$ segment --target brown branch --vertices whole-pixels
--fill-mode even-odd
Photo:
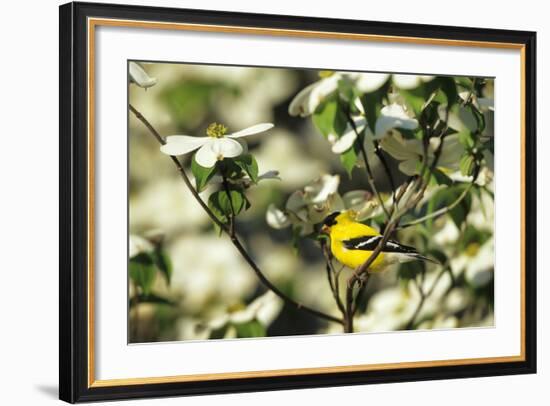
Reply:
[[[170,156],[178,170],[185,184],[196,200],[216,225],[220,227],[228,236],[241,255],[253,270],[265,287],[272,291],[284,301],[294,308],[303,310],[322,319],[337,323],[342,324],[342,320],[338,318],[311,308],[296,301],[288,296],[273,284],[268,279],[250,256],[238,238],[225,223],[221,222],[213,213],[204,202],[192,184],[181,163],[175,156]],[[131,105],[128,106],[131,112],[145,125],[160,144],[163,145],[167,142],[163,138],[143,115]]]
[[[327,279],[328,277],[329,286],[332,292],[333,296],[338,308],[344,317],[345,316],[346,310],[341,299],[339,292],[339,273],[334,269],[332,259],[332,255],[326,243],[321,243],[323,253],[325,257],[326,263]]]

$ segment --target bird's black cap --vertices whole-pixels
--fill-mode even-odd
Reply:
[[[336,217],[341,214],[340,213],[339,211],[336,211],[327,216],[323,221],[323,224],[329,227],[330,227],[336,224]]]

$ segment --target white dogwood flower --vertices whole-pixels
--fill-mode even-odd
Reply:
[[[149,76],[145,70],[143,69],[141,65],[135,62],[129,62],[129,74],[131,83],[135,83],[138,86],[146,89],[153,86],[157,83],[157,79]]]
[[[293,99],[290,104],[288,111],[291,116],[297,116],[306,117],[312,114],[320,103],[329,95],[333,93],[338,87],[338,83],[342,76],[340,73],[334,73],[329,76],[326,76],[302,89]]]
[[[391,79],[394,85],[398,88],[407,90],[416,88],[425,82],[432,80],[435,76],[409,75],[391,75],[387,73],[363,72],[320,72],[321,79],[309,85],[303,89],[294,97],[289,106],[289,115],[296,116],[306,117],[314,113],[317,107],[329,96],[338,90],[338,83],[342,80],[346,81],[356,88],[361,93],[368,93],[375,92]]]
[[[394,103],[382,108],[380,112],[380,115],[376,121],[375,128],[375,137],[379,139],[383,137],[391,130],[395,128],[398,129],[413,130],[418,127],[418,122],[416,119],[409,117],[403,106]]]
[[[313,230],[313,225],[321,222],[326,216],[335,211],[352,210],[356,212],[356,220],[362,221],[372,216],[378,205],[371,193],[364,190],[353,190],[346,193],[342,196],[337,192],[340,181],[340,176],[325,174],[308,184],[302,189],[296,191],[289,196],[284,209],[279,209],[274,205],[270,205],[266,213],[266,221],[272,228],[280,229],[292,226],[299,228],[301,236],[310,234]]]
[[[138,255],[138,254],[146,252],[147,253],[153,251],[154,247],[152,243],[148,240],[138,235],[134,234],[129,234],[129,258],[132,258]]]
[[[354,144],[357,138],[357,134],[365,131],[366,125],[367,123],[365,118],[361,117],[353,117],[355,128],[349,124],[347,126],[342,136],[338,138],[335,134],[329,134],[328,139],[332,146],[331,148],[332,152],[336,154],[340,154],[345,152],[351,148]]]
[[[166,137],[166,144],[160,147],[161,152],[173,156],[183,155],[198,150],[195,156],[196,163],[204,167],[210,168],[215,165],[217,161],[238,156],[243,153],[243,146],[236,139],[267,131],[275,125],[268,123],[257,124],[231,134],[227,134],[227,127],[221,124],[213,123],[206,129],[207,137],[197,137],[185,135],[177,135]]]
[[[345,80],[354,86],[362,93],[369,93],[377,90],[385,84],[390,75],[382,73],[356,72],[321,72],[321,79],[311,84],[299,92],[290,103],[289,108],[289,115],[296,116],[306,117],[313,114],[318,105],[328,96],[334,93],[338,88],[338,84],[340,80]]]

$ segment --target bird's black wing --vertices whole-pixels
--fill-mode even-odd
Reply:
[[[348,240],[344,240],[343,243],[345,248],[353,250],[360,250],[371,251],[375,250],[378,245],[383,237],[380,235],[378,236],[365,236],[354,238]],[[414,247],[404,245],[392,240],[388,240],[381,252],[392,253],[399,253],[412,255],[419,253]]]

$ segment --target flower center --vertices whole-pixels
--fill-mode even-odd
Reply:
[[[207,136],[214,138],[223,138],[226,133],[227,133],[228,129],[225,125],[217,123],[213,122],[215,123],[212,123],[207,127],[206,132]]]
[[[334,71],[326,70],[322,70],[318,72],[318,76],[321,78],[327,78],[331,76],[335,73]]]
[[[475,256],[478,252],[480,248],[480,245],[477,243],[470,243],[466,248],[466,250],[465,251],[467,256],[471,257]]]

